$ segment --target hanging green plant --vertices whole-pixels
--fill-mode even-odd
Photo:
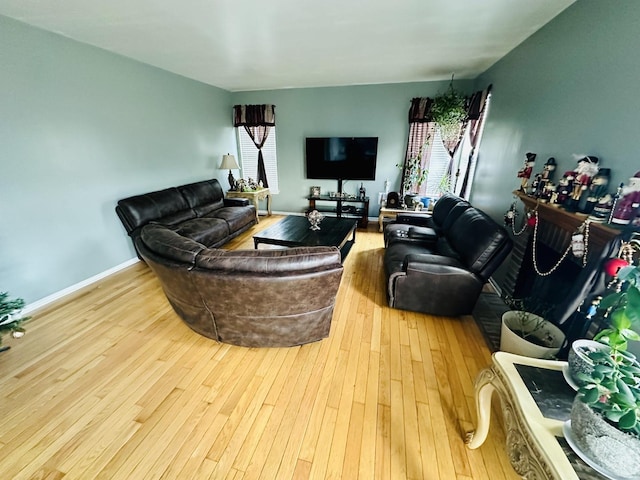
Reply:
[[[448,137],[451,135],[455,135],[459,132],[461,123],[465,121],[467,116],[466,97],[453,88],[453,78],[446,92],[435,97],[430,111],[432,120],[440,127],[443,137]]]

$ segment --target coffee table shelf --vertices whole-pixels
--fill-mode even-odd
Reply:
[[[358,220],[358,226],[361,228],[367,228],[368,222],[369,196],[363,199],[323,195],[317,196],[308,196],[309,206],[308,211],[315,210],[337,216],[339,218],[352,218]],[[317,205],[317,201],[324,202],[330,202],[330,205]]]

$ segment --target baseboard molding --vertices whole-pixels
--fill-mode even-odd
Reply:
[[[23,313],[27,315],[32,312],[75,292],[83,288],[99,281],[117,272],[137,263],[141,260],[137,256],[127,261],[89,278],[34,302],[28,305],[23,309]]]

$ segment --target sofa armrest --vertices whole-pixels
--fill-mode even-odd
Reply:
[[[396,217],[395,223],[400,223],[433,228],[434,224],[432,219],[432,215],[428,214],[421,215],[413,214],[405,214],[399,213]]]
[[[250,200],[247,198],[241,197],[237,197],[235,198],[225,198],[223,199],[224,205],[225,207],[242,206],[246,206],[250,205]]]
[[[454,316],[462,315],[471,313],[484,284],[483,280],[465,268],[461,262],[456,259],[430,254],[409,254],[405,259],[402,271],[396,272],[389,276],[387,285],[389,303],[391,307],[407,310],[427,313],[435,315]]]

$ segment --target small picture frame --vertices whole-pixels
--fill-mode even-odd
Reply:
[[[310,187],[310,193],[312,197],[319,197],[321,194],[321,187],[319,186],[314,186]]]

